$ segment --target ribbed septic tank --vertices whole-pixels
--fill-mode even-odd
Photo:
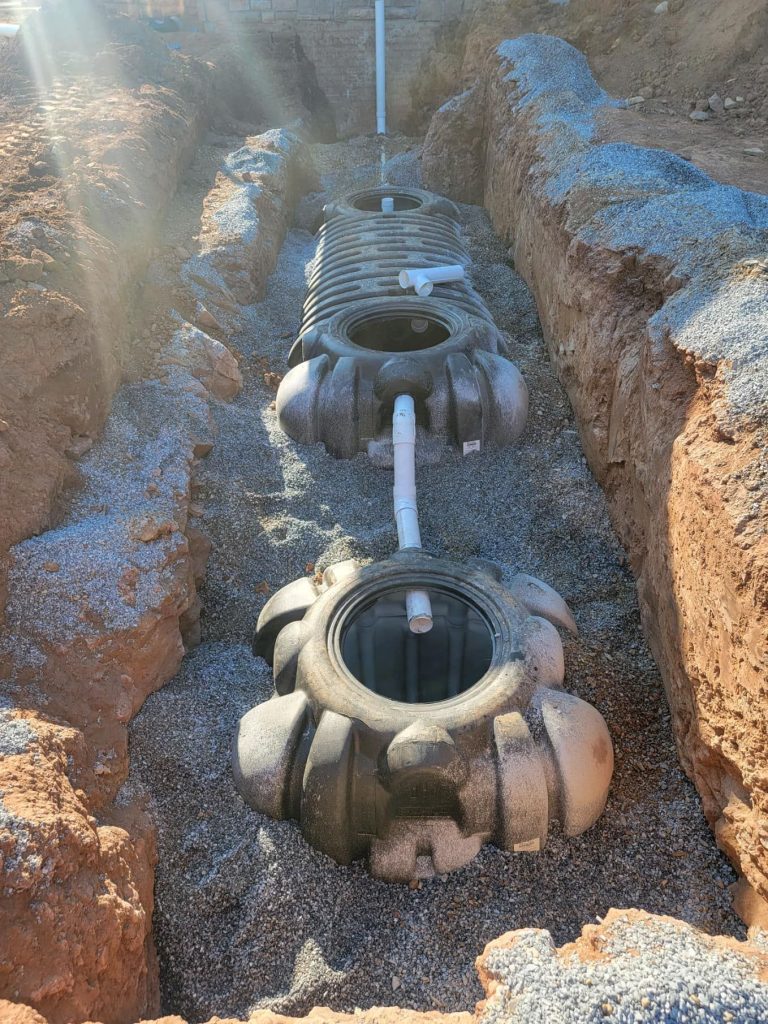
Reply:
[[[360,219],[338,217],[323,225],[318,234],[318,250],[304,305],[301,333],[305,333],[319,322],[356,300],[402,295],[398,277],[403,267],[428,268],[454,264],[469,265],[470,259],[461,238],[460,227],[456,222],[442,215],[427,217],[419,213],[381,214]],[[479,294],[465,281],[436,286],[434,297],[446,300],[473,314],[492,322],[492,317]]]
[[[555,625],[576,629],[566,603],[544,583],[522,574],[503,587],[498,570],[488,563],[465,566],[410,550],[365,568],[352,561],[329,567],[319,585],[304,577],[275,594],[260,615],[253,649],[273,665],[276,695],[241,718],[232,756],[238,787],[248,803],[266,814],[297,819],[308,841],[341,863],[369,855],[372,873],[390,880],[407,880],[453,870],[467,863],[488,840],[509,851],[537,851],[546,844],[551,818],[558,818],[566,835],[576,835],[590,826],[603,811],[613,766],[612,746],[604,721],[594,707],[563,691],[563,648]],[[403,612],[405,591],[418,586],[431,594],[435,625],[424,637],[410,633]]]
[[[349,458],[388,438],[394,396],[401,391],[414,395],[419,431],[427,438],[472,451],[509,444],[521,434],[527,417],[527,392],[521,376],[506,354],[506,337],[498,330],[484,301],[466,280],[436,285],[427,300],[405,292],[398,279],[401,270],[470,265],[454,204],[422,190],[381,188],[355,193],[326,208],[326,221],[318,233],[318,248],[304,305],[301,330],[288,358],[291,369],[282,382],[277,395],[278,418],[286,434],[303,443],[322,442],[335,456]],[[393,199],[394,212],[381,212],[382,198]]]
[[[491,322],[468,313],[458,305],[440,299],[403,296],[353,302],[300,338],[301,359],[283,380],[277,394],[277,411],[282,428],[293,438],[303,443],[322,442],[335,457],[350,458],[390,435],[394,397],[401,393],[413,394],[419,427],[429,437],[473,451],[512,443],[523,431],[527,415],[527,390],[518,369],[503,355],[505,339]]]

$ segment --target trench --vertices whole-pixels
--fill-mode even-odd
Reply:
[[[554,831],[540,854],[508,854],[488,845],[462,870],[411,887],[375,881],[360,863],[343,868],[306,844],[295,822],[272,820],[246,807],[234,787],[228,751],[239,716],[272,694],[271,669],[249,650],[256,619],[269,594],[302,575],[311,576],[340,559],[381,560],[397,547],[391,512],[392,473],[365,456],[337,461],[319,445],[299,446],[279,430],[274,407],[276,375],[284,374],[316,245],[307,231],[290,230],[263,301],[242,309],[241,332],[230,340],[239,352],[245,388],[231,405],[216,404],[217,444],[200,467],[195,498],[213,545],[205,587],[202,640],[170,683],[147,701],[131,727],[131,773],[124,795],[145,797],[157,824],[159,851],[153,915],[164,1011],[201,1021],[213,1015],[245,1017],[254,1007],[300,1015],[319,1003],[340,1011],[393,1003],[414,1009],[467,1010],[482,994],[473,962],[488,941],[515,927],[546,927],[557,944],[574,939],[584,924],[602,918],[611,907],[636,907],[678,917],[708,932],[743,937],[743,927],[731,909],[728,886],[736,877],[715,846],[696,794],[677,762],[665,693],[641,631],[633,577],[609,522],[604,496],[586,466],[569,403],[548,362],[533,298],[510,263],[482,208],[460,207],[476,285],[501,329],[510,332],[510,356],[527,380],[531,398],[528,426],[520,442],[507,449],[472,454],[420,452],[419,491],[423,546],[457,561],[479,556],[499,562],[507,582],[517,571],[539,576],[566,597],[580,628],[579,638],[564,635],[567,689],[593,704],[606,719],[616,750],[616,768],[606,811],[590,831],[569,840]],[[379,183],[379,155],[376,139],[357,139],[313,148],[325,191],[333,195]],[[417,140],[390,141],[385,168],[393,184],[419,185]],[[384,607],[374,614],[382,631],[389,631]],[[478,651],[469,661],[472,672],[483,655],[481,630]]]

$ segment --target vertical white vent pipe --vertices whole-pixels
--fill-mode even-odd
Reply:
[[[375,52],[376,74],[376,111],[377,133],[381,135],[386,134],[386,44],[385,21],[385,5],[384,0],[375,0]]]
[[[421,547],[416,495],[415,466],[415,450],[416,428],[414,401],[411,395],[401,394],[395,398],[393,417],[394,507],[400,549]],[[414,634],[427,633],[433,626],[431,602],[428,593],[422,590],[411,590],[406,593],[406,610],[410,629]]]

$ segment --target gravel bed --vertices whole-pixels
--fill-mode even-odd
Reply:
[[[214,542],[206,587],[202,645],[187,657],[177,678],[146,702],[131,729],[132,771],[125,796],[145,792],[158,822],[160,859],[156,881],[155,926],[165,1009],[199,1022],[213,1014],[243,1016],[257,1006],[297,1015],[320,1003],[339,1010],[393,1003],[417,1009],[470,1009],[482,995],[473,964],[486,942],[508,930],[527,926],[548,929],[559,944],[612,907],[635,907],[680,918],[710,932],[744,936],[726,888],[736,877],[713,843],[697,795],[678,766],[662,684],[640,630],[634,583],[609,521],[604,498],[586,466],[568,402],[547,361],[533,299],[510,265],[481,208],[463,207],[475,281],[501,327],[511,332],[513,356],[532,394],[529,427],[517,447],[422,465],[418,477],[424,547],[458,560],[477,555],[499,561],[507,577],[524,570],[550,582],[570,603],[581,631],[578,639],[564,637],[568,688],[596,706],[607,720],[616,748],[616,774],[606,812],[593,829],[573,840],[554,834],[543,853],[512,855],[488,846],[466,869],[412,888],[373,881],[361,863],[344,869],[306,845],[294,823],[271,821],[246,807],[234,789],[229,766],[229,740],[238,717],[271,694],[271,671],[248,648],[255,622],[269,592],[342,558],[383,559],[397,546],[391,511],[391,474],[363,457],[336,462],[321,446],[300,447],[279,432],[274,411],[275,374],[281,374],[298,326],[313,238],[304,231],[290,232],[264,301],[246,309],[236,338],[246,385],[235,403],[215,407],[219,437],[199,476],[196,500],[203,508],[201,525]],[[325,189],[334,194],[380,180],[379,142],[369,137],[314,149]],[[407,140],[397,140],[386,155],[385,173],[400,184],[418,183],[417,149]]]
[[[527,1024],[564,1024],[611,1021],[620,1024],[764,1024],[768,1019],[768,988],[764,979],[765,959],[709,937],[673,920],[621,913],[607,922],[591,947],[582,940],[575,949],[556,950],[545,931],[521,930],[512,945],[498,945],[486,957],[486,969],[499,984],[482,1014],[482,1024],[499,1024],[512,1021]]]

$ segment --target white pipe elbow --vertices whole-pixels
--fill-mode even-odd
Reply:
[[[430,295],[436,283],[448,283],[465,280],[465,271],[463,265],[447,265],[434,268],[407,268],[400,271],[398,280],[402,289],[414,288],[417,295],[424,297]]]

